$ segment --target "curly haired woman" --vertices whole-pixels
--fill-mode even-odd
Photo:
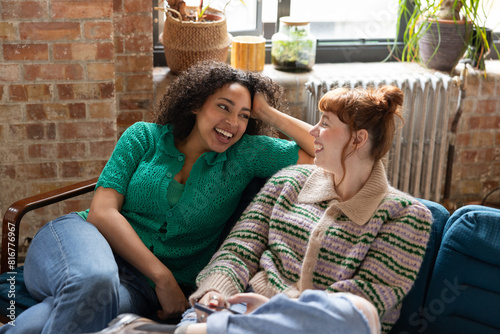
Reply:
[[[225,223],[235,209],[244,189],[254,177],[268,177],[287,165],[312,161],[314,147],[312,138],[308,135],[309,125],[279,111],[283,91],[279,86],[261,75],[239,71],[223,63],[207,62],[191,68],[170,85],[160,105],[155,123],[139,122],[129,127],[120,138],[98,181],[90,209],[84,212],[72,213],[47,223],[34,238],[27,255],[24,275],[28,291],[40,303],[28,309],[17,318],[16,327],[6,328],[18,333],[76,333],[99,331],[120,313],[129,312],[163,319],[179,315],[189,306],[186,296],[193,291],[197,274],[207,264],[214,252]],[[289,136],[294,141],[255,135],[264,132],[264,125],[270,126]]]

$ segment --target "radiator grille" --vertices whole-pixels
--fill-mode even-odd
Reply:
[[[306,96],[307,110],[306,121],[311,124],[317,124],[319,117],[318,102],[325,92],[337,87],[377,87],[384,84],[390,84],[399,87],[405,94],[403,109],[405,124],[397,133],[391,149],[388,153],[386,164],[389,181],[393,186],[414,196],[439,202],[441,197],[444,178],[446,159],[448,121],[450,112],[450,101],[452,89],[452,77],[439,73],[433,74],[420,74],[398,78],[337,79],[328,81],[311,81],[306,84]]]

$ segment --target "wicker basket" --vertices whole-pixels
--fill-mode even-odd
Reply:
[[[226,19],[223,12],[210,8],[206,11],[214,14],[222,19],[211,22],[200,22],[182,21],[179,12],[167,7],[166,17],[163,34],[160,37],[160,41],[164,46],[165,53],[167,64],[173,73],[178,73],[184,71],[192,65],[203,60],[209,60],[226,61],[229,47],[231,43],[232,36],[227,31]]]

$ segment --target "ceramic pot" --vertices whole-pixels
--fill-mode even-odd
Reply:
[[[422,29],[423,34],[419,41],[419,55],[422,62],[426,67],[446,72],[451,72],[462,57],[467,48],[467,44],[472,30],[472,24],[464,21],[442,20],[430,20],[419,23],[424,25]]]

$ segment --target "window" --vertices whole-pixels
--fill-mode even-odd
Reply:
[[[262,35],[262,0],[243,0],[245,1],[231,0],[228,4],[228,0],[211,0],[210,6],[219,10],[223,10],[226,14],[226,18],[229,32],[234,36],[239,35]],[[154,62],[155,66],[166,66],[163,51],[163,46],[159,41],[159,35],[163,30],[165,18],[165,14],[161,11],[154,10],[154,15]],[[185,0],[187,6],[196,7],[200,5],[200,0]],[[154,7],[158,7],[158,0],[154,0]],[[166,6],[166,0],[159,6]]]
[[[356,62],[383,61],[389,54],[389,50],[396,37],[400,42],[403,38],[398,34],[396,24],[398,12],[398,0],[354,0],[350,1],[340,0],[244,0],[244,4],[237,0],[231,0],[226,9],[228,29],[233,35],[263,35],[268,41],[268,49],[270,49],[270,39],[277,29],[278,17],[291,15],[302,17],[311,22],[311,32],[318,40],[318,44],[316,62]],[[486,26],[495,30],[493,40],[500,51],[500,1],[484,0],[491,7]],[[164,15],[160,13],[161,19],[155,18],[155,65],[165,65],[163,54],[163,46],[158,42],[158,32],[163,30]],[[227,0],[212,0],[211,6],[218,9],[223,9]],[[199,6],[200,0],[185,0],[188,5]],[[159,12],[155,11],[157,17]],[[492,51],[492,56],[496,57]]]

